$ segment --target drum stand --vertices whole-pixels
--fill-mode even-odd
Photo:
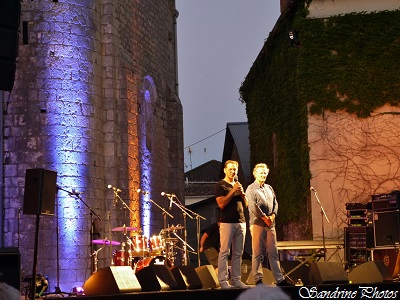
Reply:
[[[91,253],[91,257],[93,257],[93,261],[94,265],[93,271],[92,275],[93,274],[97,273],[98,269],[98,252],[99,252],[106,246],[103,246],[97,250],[94,250],[92,254]]]

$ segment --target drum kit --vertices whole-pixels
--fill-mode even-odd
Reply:
[[[116,232],[123,232],[126,242],[111,241],[107,239],[92,240],[92,243],[96,245],[102,245],[103,247],[93,252],[95,265],[94,272],[95,274],[97,271],[97,261],[98,263],[97,253],[106,246],[116,247],[118,246],[121,248],[113,251],[111,264],[115,266],[131,266],[134,271],[137,272],[150,265],[165,265],[169,267],[173,266],[175,259],[177,244],[179,240],[183,240],[175,233],[179,230],[185,229],[179,224],[173,227],[173,225],[163,229],[161,231],[158,235],[154,235],[149,238],[146,236],[141,234],[142,232],[138,228],[125,226],[113,228],[111,231]]]

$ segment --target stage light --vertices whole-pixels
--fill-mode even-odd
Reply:
[[[293,30],[289,30],[288,34],[290,43],[292,47],[296,47],[299,46],[300,42],[299,44],[297,33],[295,29],[291,29]]]
[[[84,293],[84,289],[81,287],[74,287],[72,290],[72,294],[77,295],[83,295]]]

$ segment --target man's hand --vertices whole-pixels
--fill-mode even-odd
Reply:
[[[272,214],[272,215],[264,217],[262,219],[266,224],[269,228],[272,225],[275,220],[275,214]]]

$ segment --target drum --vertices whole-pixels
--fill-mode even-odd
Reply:
[[[135,272],[137,272],[144,268],[148,266],[157,265],[164,265],[168,267],[168,268],[172,267],[172,262],[171,264],[170,260],[163,256],[157,256],[155,257],[147,257],[138,261],[134,267]]]
[[[135,256],[143,256],[149,253],[148,238],[142,235],[136,235],[138,236],[133,236],[131,237],[132,243],[131,245],[132,249],[132,255]]]
[[[151,253],[161,254],[162,252],[165,248],[165,241],[163,237],[159,235],[160,236],[158,236],[155,235],[150,238],[150,249]]]
[[[113,262],[115,266],[128,266],[130,265],[129,258],[129,252],[125,250],[117,250],[113,252]]]

